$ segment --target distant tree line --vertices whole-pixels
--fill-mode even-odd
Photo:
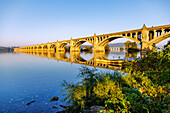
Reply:
[[[0,52],[13,52],[14,50],[14,48],[18,48],[17,47],[0,47]]]
[[[88,46],[84,45],[84,48],[79,49],[82,51],[80,52],[84,51],[86,52],[89,51],[87,52],[92,52],[92,48],[94,48],[92,46]]]

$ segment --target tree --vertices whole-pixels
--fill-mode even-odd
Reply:
[[[130,49],[129,48],[131,42],[130,41],[126,41],[124,44],[126,49]]]
[[[124,49],[124,47],[120,47],[120,51],[123,51]]]
[[[129,49],[139,49],[137,46],[136,42],[126,41],[124,44],[126,49],[128,50]]]
[[[85,45],[84,47],[84,51],[88,51],[92,52],[92,46],[89,46],[89,47]]]
[[[131,44],[133,49],[137,49],[137,45],[136,42],[132,42]]]

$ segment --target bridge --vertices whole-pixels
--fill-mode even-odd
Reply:
[[[80,56],[80,52],[70,52],[70,56],[68,57],[66,56],[66,52],[57,52],[57,53],[53,51],[19,51],[15,50],[16,53],[19,53],[32,55],[40,57],[45,58],[51,59],[59,61],[70,62],[72,65],[72,63],[85,65],[89,66],[93,66],[95,68],[97,67],[102,68],[109,69],[113,70],[122,71],[122,63],[125,61],[119,60],[108,60],[105,56],[105,54],[101,53],[95,53],[93,54],[93,58],[89,59],[91,60],[86,60]]]
[[[155,44],[156,44],[169,37],[170,37],[170,25],[168,25],[160,26],[147,28],[144,24],[143,27],[140,29],[133,30],[120,32],[107,34],[99,35],[94,34],[94,36],[92,36],[81,38],[67,40],[61,41],[52,42],[48,43],[33,45],[17,48],[15,48],[19,51],[35,51],[33,50],[40,51],[65,51],[65,48],[67,44],[70,46],[70,51],[77,52],[77,51],[80,52],[80,47],[83,43],[88,42],[94,46],[93,51],[98,52],[105,52],[105,46],[110,42],[116,39],[121,38],[125,38],[130,39],[141,45],[141,49],[143,50],[148,49],[152,49],[152,45]]]

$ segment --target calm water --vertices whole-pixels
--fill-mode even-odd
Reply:
[[[65,105],[65,103],[61,101],[64,97],[61,91],[60,90],[64,88],[60,84],[65,80],[69,82],[75,82],[79,80],[77,77],[81,64],[73,63],[68,62],[54,59],[50,59],[46,57],[32,55],[28,54],[16,53],[0,53],[0,113],[33,113],[40,113],[45,112],[52,113],[63,109],[59,106],[60,104]],[[123,58],[129,59],[133,59],[133,55],[128,54],[124,52],[117,52],[113,53],[110,53],[104,56],[108,59],[125,59]],[[88,60],[92,59],[93,55],[89,53],[88,54],[82,53],[80,55],[83,59]],[[54,96],[58,96],[60,100],[51,102],[48,100]],[[113,72],[114,70],[103,69],[98,67],[96,68],[100,71],[108,71]],[[36,100],[37,101],[29,105],[25,105],[29,102],[34,100]],[[68,57],[71,55],[67,52],[64,56]],[[139,53],[134,55],[136,56],[134,57],[140,57]],[[51,108],[55,105],[59,107],[57,108]],[[93,68],[93,66],[89,66],[89,68]]]

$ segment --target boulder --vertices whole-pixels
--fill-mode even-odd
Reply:
[[[86,110],[82,112],[84,113],[97,113],[97,110],[102,110],[103,108],[103,106],[99,106],[95,105],[93,106],[92,107],[91,105],[90,110]]]
[[[67,107],[68,106],[61,105],[59,106],[66,109]]]
[[[57,108],[56,104],[55,106],[51,107],[53,108]]]
[[[59,98],[57,96],[53,96],[55,97],[49,99],[49,101],[58,101]]]

